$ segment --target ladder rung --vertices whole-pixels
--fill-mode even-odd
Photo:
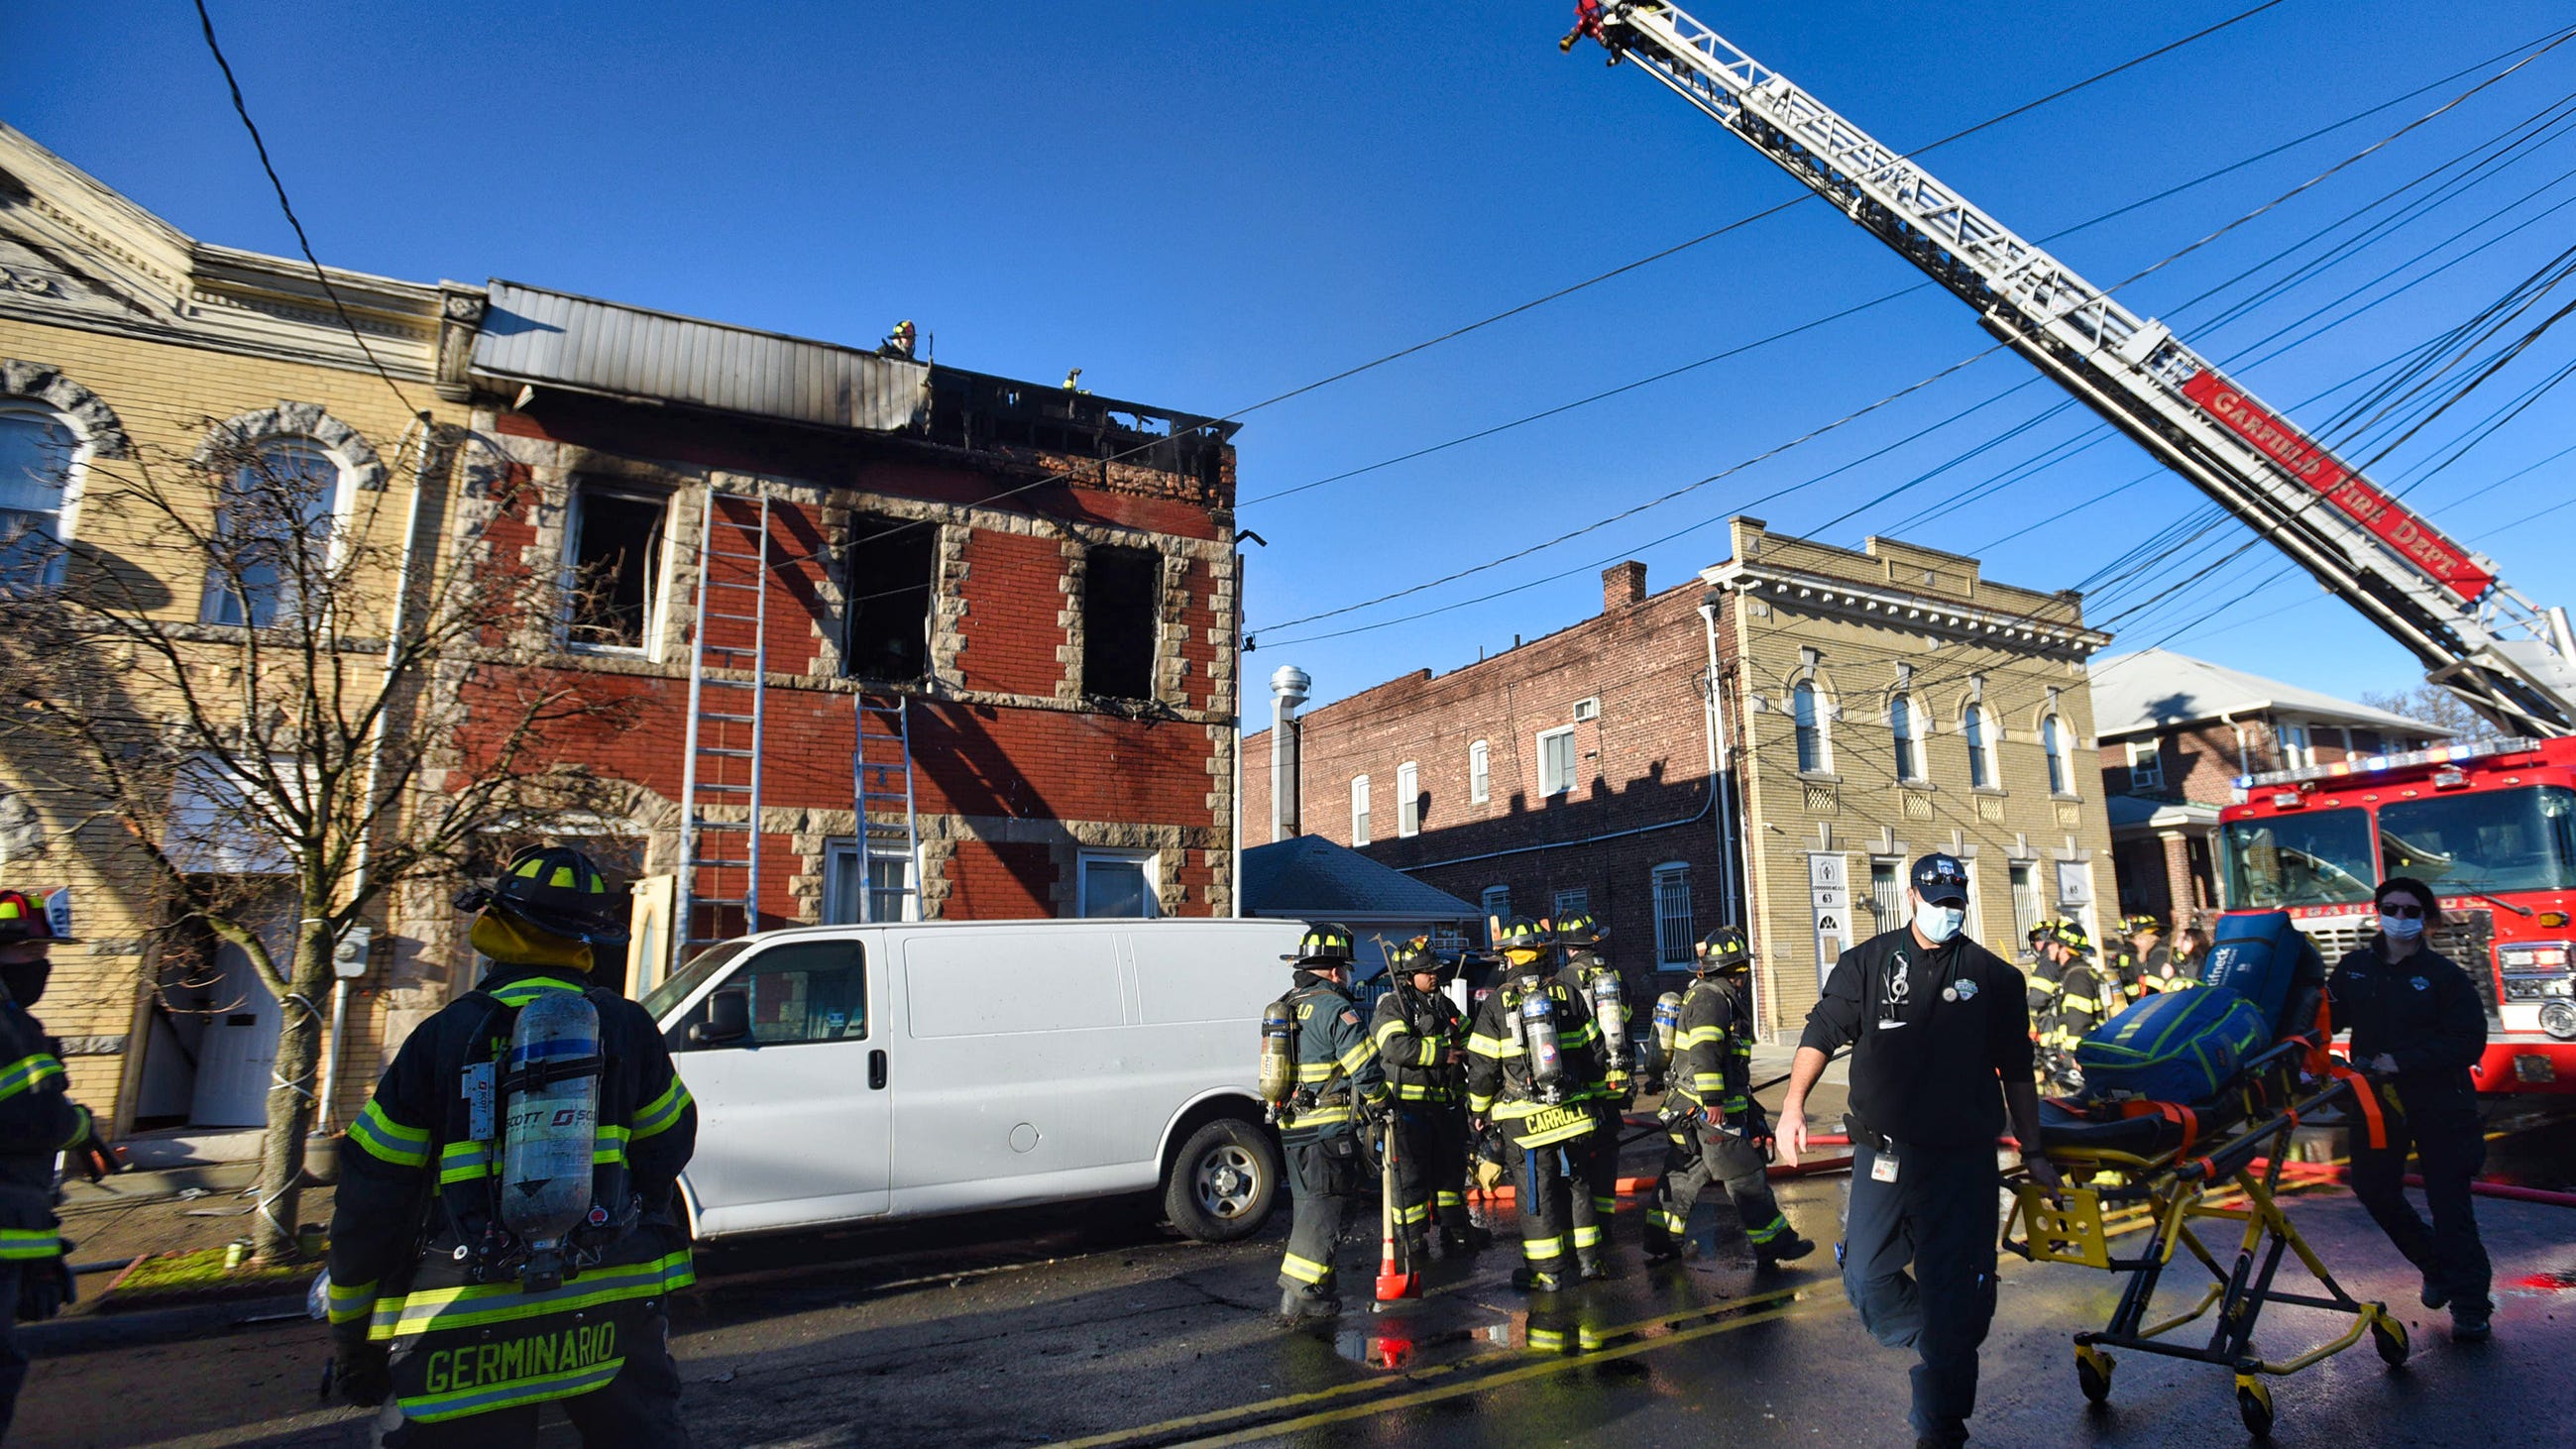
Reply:
[[[701,686],[746,689],[752,689],[760,687],[757,681],[702,677]],[[730,646],[709,646],[721,648]]]
[[[697,754],[736,758],[753,758],[756,752],[750,750],[723,748],[702,745],[697,750]]]
[[[750,829],[750,821],[730,821],[693,817],[692,822],[693,827],[702,830],[727,830],[736,831]]]
[[[752,615],[737,615],[713,610],[701,611],[698,617],[702,621],[736,622],[757,625],[763,622],[759,617]]]
[[[751,723],[755,721],[755,716],[701,711],[698,717],[702,720],[738,723]]]
[[[744,869],[749,867],[750,862],[746,860],[701,859],[691,862],[692,868],[707,869]],[[703,902],[714,898],[700,895],[695,898]]]
[[[709,791],[720,791],[730,793],[749,793],[751,787],[746,784],[734,784],[707,782],[698,782],[695,786],[696,790]]]
[[[709,548],[703,551],[707,558],[759,563],[767,563],[766,556],[762,554],[742,553]]]

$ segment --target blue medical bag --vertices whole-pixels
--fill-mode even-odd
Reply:
[[[2130,1005],[2087,1035],[2075,1048],[2075,1060],[2083,1072],[2086,1098],[2136,1097],[2188,1105],[2213,1097],[2233,1079],[2241,1063],[2268,1047],[2274,1039],[2270,1022],[2261,1008],[2222,986],[2150,995]]]
[[[2202,975],[2204,986],[2225,988],[2258,1007],[2276,1039],[2298,1024],[2285,1021],[2285,1009],[2304,1000],[2306,1010],[2314,1011],[2314,996],[2295,988],[2322,988],[2326,969],[2314,946],[2295,927],[2287,911],[2227,914],[2220,918]]]

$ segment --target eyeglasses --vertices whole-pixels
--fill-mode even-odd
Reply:
[[[2391,901],[2382,903],[2379,908],[2380,914],[2403,919],[2416,919],[2426,916],[2426,907],[2414,904],[2404,904]]]

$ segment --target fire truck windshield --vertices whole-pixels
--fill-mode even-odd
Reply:
[[[2377,880],[2370,822],[2364,809],[2343,808],[2229,822],[2221,830],[2226,899],[2231,909],[2272,909],[2369,901]]]
[[[2383,874],[2413,876],[2427,881],[2444,894],[2576,888],[2576,790],[2555,786],[2532,786],[2388,803],[2378,809]]]

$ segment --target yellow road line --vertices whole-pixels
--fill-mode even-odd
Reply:
[[[1356,1380],[1321,1389],[1184,1416],[1149,1425],[1111,1431],[1057,1444],[1054,1449],[1095,1449],[1137,1441],[1363,1393],[1383,1391],[1400,1384],[1444,1377],[1501,1360],[1521,1357],[1524,1350],[1506,1349],[1471,1355],[1449,1363],[1429,1365],[1397,1375]],[[1785,1288],[1741,1299],[1667,1313],[1628,1324],[1593,1330],[1603,1338],[1612,1338],[1685,1321],[1770,1304],[1786,1303],[1801,1296],[1802,1288]],[[1667,1342],[1668,1338],[1658,1337],[1649,1342]]]
[[[1786,1318],[1795,1314],[1821,1312],[1822,1303],[1804,1307],[1782,1306],[1758,1314],[1652,1337],[1618,1348],[1589,1352],[1493,1373],[1390,1398],[1249,1427],[1209,1439],[1188,1441],[1189,1449],[1219,1449],[1304,1430],[1397,1411],[1523,1381],[1558,1374],[1590,1364],[1622,1359]]]

